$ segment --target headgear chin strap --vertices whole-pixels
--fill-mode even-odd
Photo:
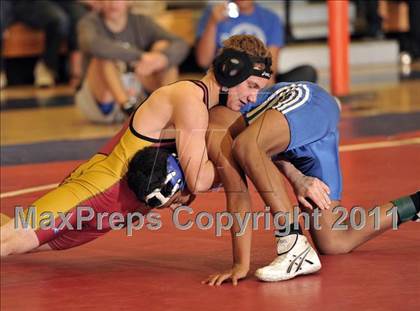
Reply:
[[[145,203],[149,206],[153,208],[159,208],[163,206],[172,198],[174,194],[180,191],[184,190],[186,185],[183,173],[175,154],[170,154],[167,159],[167,175],[165,180],[161,187],[155,189],[145,197]]]

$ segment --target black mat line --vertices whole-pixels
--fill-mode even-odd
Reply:
[[[46,107],[51,107],[68,106],[73,105],[74,101],[74,96],[52,96],[54,97],[42,98],[32,98],[34,97],[22,99],[10,99],[2,101],[0,107],[0,111],[19,109],[33,108]]]
[[[81,160],[89,158],[100,150],[101,148],[110,138],[101,138],[99,139],[77,140],[55,141],[45,142],[30,144],[25,144],[6,146],[2,146],[1,151],[0,160],[1,166],[35,163],[42,163],[73,160]]]
[[[379,136],[388,136],[411,132],[420,130],[420,112],[408,112],[410,113],[397,114],[383,114],[374,116],[351,118],[341,118],[339,127],[341,129],[340,134],[340,139],[348,139],[360,137]]]
[[[45,163],[49,162],[87,159],[100,150],[101,148],[110,138],[105,138],[81,140],[70,140],[54,141],[14,145],[2,146],[0,152],[0,163],[2,166],[34,163]],[[352,118],[342,118],[339,127],[341,131],[340,135],[341,139],[352,139],[360,137],[379,136],[388,136],[411,132],[420,130],[420,112],[412,112],[403,114],[386,114],[375,116]]]

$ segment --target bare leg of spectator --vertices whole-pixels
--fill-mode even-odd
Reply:
[[[87,81],[91,92],[98,103],[108,103],[114,101],[121,105],[128,101],[128,95],[121,80],[121,73],[116,64],[112,60],[96,59],[92,59],[87,72]]]
[[[178,67],[171,67],[163,71],[157,72],[151,75],[147,76],[140,76],[139,78],[142,85],[146,92],[150,93],[160,87],[177,81],[178,77]],[[154,43],[150,51],[162,51],[166,49],[169,44],[169,42],[161,40]]]

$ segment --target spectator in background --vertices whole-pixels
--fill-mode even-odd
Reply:
[[[2,11],[4,5],[9,13],[6,27],[15,21],[23,23],[33,28],[45,31],[45,48],[43,54],[35,66],[34,73],[34,81],[36,86],[45,87],[54,86],[56,79],[58,70],[59,52],[62,41],[67,40],[71,58],[71,64],[76,66],[71,66],[72,75],[81,70],[77,68],[77,49],[76,26],[77,20],[83,15],[85,11],[82,5],[75,1],[53,0],[39,0],[35,1],[25,0],[16,0],[14,1],[2,1]],[[2,21],[2,31],[4,30]]]
[[[12,23],[13,19],[13,10],[12,3],[9,1],[1,1],[0,4],[0,60],[0,88],[3,89],[7,84],[7,79],[4,64],[2,50],[3,52],[3,38],[6,28]]]
[[[84,69],[82,86],[76,95],[76,104],[85,116],[92,121],[104,123],[121,122],[125,116],[130,114],[138,102],[141,95],[141,88],[147,94],[166,84],[176,81],[178,77],[178,71],[177,67],[185,58],[189,49],[188,45],[182,40],[162,29],[151,18],[141,15],[135,15],[129,12],[129,7],[127,1],[101,1],[99,12],[92,12],[84,17],[79,23],[78,28],[80,47],[84,55]]]
[[[68,19],[68,27],[67,44],[69,55],[70,84],[77,87],[80,83],[82,72],[82,55],[80,51],[78,46],[77,29],[77,25],[80,19],[91,9],[95,9],[95,5],[92,1],[66,0],[49,0],[51,1],[64,11]]]
[[[409,16],[409,28],[410,26],[409,35],[409,52],[412,58],[416,60],[420,59],[420,1],[416,0],[408,0]]]
[[[101,0],[77,0],[90,10],[95,11],[99,11],[100,9],[100,4]]]
[[[379,6],[378,0],[354,0],[356,7],[358,16],[362,17],[364,21],[364,32],[361,34],[369,38],[384,39],[384,34],[382,30],[382,18],[379,13],[378,8],[378,4]]]
[[[284,27],[279,17],[273,12],[251,1],[238,1],[234,1],[237,5],[239,9],[239,16],[236,18],[229,18],[226,13],[226,2],[212,6],[208,6],[205,10],[199,22],[197,32],[196,60],[201,67],[206,68],[211,64],[215,56],[216,52],[221,46],[223,41],[229,37],[236,34],[247,34],[254,35],[264,42],[270,50],[273,60],[273,82],[296,81],[302,80],[316,82],[317,78],[316,70],[312,66],[305,65],[297,67],[287,72],[281,73],[277,73],[280,49],[284,46]]]

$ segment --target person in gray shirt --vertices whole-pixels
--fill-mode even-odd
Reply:
[[[181,39],[165,31],[150,18],[142,15],[135,15],[129,12],[129,4],[125,1],[102,1],[98,11],[92,12],[81,19],[78,25],[79,46],[84,56],[83,82],[76,94],[76,104],[85,116],[93,122],[108,123],[121,122],[130,114],[142,95],[149,94],[161,86],[174,82],[178,77],[178,71],[177,67],[186,57],[189,49],[188,45]]]

